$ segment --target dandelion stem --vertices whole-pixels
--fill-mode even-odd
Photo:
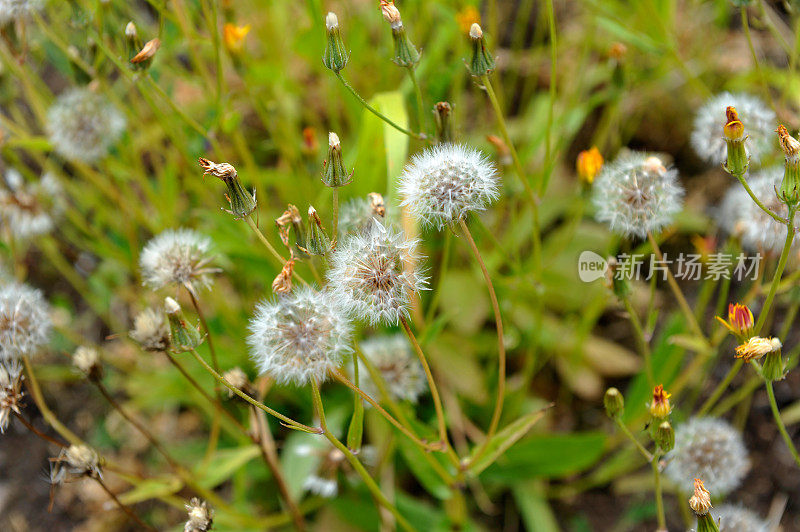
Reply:
[[[630,301],[629,296],[625,295],[620,298],[624,305],[635,332],[635,336],[645,363],[646,373],[649,386],[652,389],[655,385],[655,379],[652,361],[652,357],[650,347],[646,337],[640,320]]]
[[[754,334],[758,335],[766,320],[770,310],[779,284],[789,256],[794,238],[795,231],[794,226],[794,220],[797,207],[790,207],[787,219],[784,223],[787,225],[787,235],[777,268],[775,273],[766,299],[759,314],[759,317],[754,328]]]
[[[327,426],[322,400],[317,382],[313,377],[311,380],[312,398],[316,412],[320,420],[323,435],[341,452],[363,480],[365,484],[375,499],[394,515],[399,525],[405,530],[410,531],[415,530],[398,510],[386,497],[382,492],[380,488],[354,454],[340,441],[331,433]]]
[[[774,393],[773,385],[771,381],[765,379],[765,384],[773,416],[779,431],[787,446],[794,460],[799,467],[800,465],[800,456],[797,449],[794,445],[791,438],[786,429],[781,417]]]
[[[657,513],[658,530],[667,530],[666,524],[662,488],[660,471],[659,468],[659,461],[660,457],[658,453],[654,453],[651,463],[653,472],[655,488],[655,497]]]
[[[338,236],[338,229],[339,207],[338,187],[332,187],[332,230],[331,239],[336,240]]]
[[[266,238],[250,215],[245,218],[247,224],[248,224],[262,243],[273,256],[283,265],[287,262],[283,257],[272,245]],[[308,287],[308,284],[295,270],[292,275],[304,285]]]
[[[764,95],[769,102],[771,107],[775,111],[775,106],[770,93],[766,78],[760,65],[757,53],[754,46],[748,20],[747,9],[746,7],[741,7],[740,10],[742,26],[745,34],[749,49],[751,53],[758,76],[761,83]]]
[[[435,381],[431,372],[430,367],[422,350],[405,317],[401,317],[400,321],[416,352],[425,372],[426,376],[433,400],[438,422],[439,437],[443,445],[448,445],[446,424],[440,396]]]
[[[13,415],[29,430],[37,436],[44,440],[61,448],[67,448],[68,445],[40,431],[36,428],[29,422],[19,413],[15,411],[12,411]]]
[[[27,357],[22,357],[23,362],[27,376],[25,382],[27,387],[34,402],[44,418],[51,427],[66,440],[75,445],[80,445],[85,442],[62,423],[61,423],[47,405],[42,394],[41,389],[33,371],[32,365]]]
[[[348,90],[367,110],[397,130],[413,138],[421,140],[425,140],[424,136],[413,132],[397,124],[387,117],[368,104],[366,100],[360,96],[357,92],[343,77],[338,71],[335,74],[339,80]]]
[[[444,232],[444,243],[439,265],[435,288],[425,316],[425,323],[430,324],[436,314],[440,299],[442,282],[447,271],[452,245],[452,236],[450,231]]]
[[[722,381],[717,386],[707,400],[703,404],[697,414],[698,417],[705,415],[716,403],[739,372],[743,364],[743,359],[739,358],[734,363]]]
[[[378,402],[353,383],[338,371],[331,371],[331,375],[356,393],[373,406],[382,416],[416,444],[420,446],[427,451],[443,451],[443,442],[437,442],[433,445],[427,443],[421,440],[384,409],[380,405]]]
[[[120,509],[134,521],[136,522],[138,526],[144,529],[156,532],[156,529],[143,521],[128,507],[121,502],[118,498],[106,485],[100,477],[92,477]]]
[[[475,454],[472,461],[477,460],[486,450],[498,427],[503,409],[505,395],[506,375],[506,354],[504,340],[503,324],[498,301],[490,275],[478,248],[464,219],[460,218],[459,223],[471,250],[482,272],[492,304],[496,326],[498,357],[498,373],[497,396],[494,409],[489,428],[486,434],[486,438],[481,447]]]
[[[415,67],[413,65],[408,67],[409,76],[412,82],[414,89],[416,101],[417,119],[417,128],[420,132],[424,130],[423,123],[423,111],[424,107],[422,93],[416,76]]]
[[[288,427],[305,432],[319,434],[321,429],[308,426],[298,422],[270,408],[249,396],[231,384],[212,368],[195,349],[191,349],[191,352],[194,356],[209,373],[212,374],[217,381],[225,386],[234,393],[252,405],[279,419],[285,423]]]
[[[653,461],[654,457],[634,436],[630,431],[626,425],[620,419],[616,418],[614,420],[617,425],[623,433],[635,446],[645,459],[646,461],[651,462]]]
[[[747,182],[743,174],[732,174],[737,178],[753,201],[767,214],[778,222],[782,224],[786,224],[787,220],[781,217],[775,213],[770,209],[763,204],[754,193]]]
[[[697,336],[707,345],[707,340],[696,318],[672,273],[669,269],[666,269],[666,275],[668,283],[681,308],[690,327]],[[652,233],[648,231],[647,236],[655,254],[659,261],[663,262],[663,255]]]

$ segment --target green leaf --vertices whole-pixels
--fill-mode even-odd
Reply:
[[[165,478],[153,478],[144,480],[132,489],[117,496],[123,504],[129,505],[174,494],[178,492],[183,488],[183,483],[177,478],[171,477]]]
[[[256,445],[250,445],[231,449],[217,450],[209,464],[200,470],[195,472],[198,478],[200,485],[206,488],[214,488],[230,478],[235,472],[254,458],[260,455],[260,448]]]
[[[560,532],[556,519],[544,493],[545,491],[541,481],[532,480],[528,480],[519,483],[512,486],[512,492],[519,509],[526,530],[530,532]]]
[[[469,471],[472,475],[478,475],[485,469],[492,464],[512,446],[524,436],[533,426],[537,422],[543,417],[547,409],[543,409],[538,411],[529,413],[521,417],[493,436],[484,450],[479,446],[473,453],[473,457],[475,452],[482,452],[474,463],[471,457]]]
[[[425,455],[425,451],[405,436],[402,436],[397,439],[399,450],[409,468],[414,476],[429,493],[438,499],[445,500],[451,497],[451,490],[434,469],[428,459],[438,460],[437,456],[439,453]]]
[[[534,435],[507,451],[505,455],[483,473],[482,479],[503,482],[508,482],[526,478],[559,478],[580,472],[595,464],[604,453],[607,435],[601,432],[584,432],[580,433]]]

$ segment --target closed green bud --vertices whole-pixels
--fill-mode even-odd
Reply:
[[[184,318],[180,305],[170,296],[165,299],[165,308],[170,328],[171,342],[172,349],[176,352],[181,352],[193,350],[203,342],[203,338],[198,328],[188,325]]]
[[[236,170],[233,166],[227,163],[217,163],[201,157],[199,161],[200,166],[204,169],[204,175],[209,174],[219,178],[224,182],[227,188],[227,192],[225,196],[228,201],[231,209],[222,209],[235,217],[237,219],[242,219],[250,215],[255,209],[257,205],[255,191],[251,194],[245,190],[240,181]]]
[[[329,148],[327,158],[323,165],[322,181],[327,186],[333,188],[341,187],[349,184],[352,180],[352,172],[348,174],[343,161],[340,141],[337,133],[329,132]]]
[[[621,416],[624,410],[624,399],[620,391],[616,387],[611,387],[605,392],[604,399],[604,404],[605,410],[608,416],[613,419]]]
[[[404,28],[400,13],[392,0],[382,0],[380,6],[384,19],[390,24],[395,47],[395,52],[393,62],[399,66],[408,68],[413,67],[419,62],[420,54],[409,39]]]
[[[665,453],[670,451],[674,448],[675,442],[675,435],[674,430],[668,421],[663,421],[658,427],[656,431],[654,440],[657,446]]]
[[[727,159],[724,167],[727,172],[734,176],[740,176],[747,172],[749,164],[749,157],[746,150],[745,145],[747,138],[742,122],[739,119],[737,111],[734,107],[730,106],[726,110],[726,122],[723,128],[723,137],[726,143],[727,151]]]
[[[495,70],[495,63],[494,59],[486,49],[482,30],[479,24],[475,23],[471,26],[469,34],[472,44],[473,49],[472,58],[468,66],[472,76],[479,77],[489,74]]]
[[[332,248],[332,244],[323,227],[321,220],[313,206],[310,206],[308,211],[309,223],[306,245],[302,250],[312,255],[326,255]]]
[[[329,12],[326,17],[325,21],[327,38],[327,43],[323,58],[323,62],[325,66],[336,73],[344,69],[349,59],[349,54],[346,49],[340,33],[338,18],[333,12]]]
[[[433,109],[436,127],[436,134],[438,143],[453,143],[452,109],[451,106],[448,102],[438,102]]]
[[[129,61],[137,55],[142,48],[143,43],[139,37],[136,26],[132,20],[125,26],[125,32],[126,50]]]
[[[785,157],[785,165],[784,176],[778,194],[779,198],[790,207],[797,205],[800,200],[800,142],[791,136],[782,124],[775,130],[778,133],[780,145]]]

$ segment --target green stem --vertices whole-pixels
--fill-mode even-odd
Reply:
[[[740,370],[743,364],[743,359],[739,358],[735,362],[722,381],[717,386],[710,396],[703,404],[697,414],[698,417],[705,415],[714,406],[721,396],[727,389]]]
[[[655,453],[651,462],[653,472],[655,488],[655,495],[657,514],[658,530],[667,530],[665,516],[662,490],[661,479],[658,462],[659,462],[659,454]]]
[[[741,21],[748,45],[749,49],[751,53],[758,76],[762,86],[766,100],[770,102],[770,106],[775,110],[775,106],[770,93],[767,81],[760,64],[753,42],[748,19],[746,6],[740,8]]]
[[[312,398],[315,409],[320,420],[320,425],[322,429],[322,433],[345,457],[362,479],[374,498],[390,512],[396,519],[398,524],[405,530],[410,531],[414,530],[405,518],[391,502],[386,497],[364,467],[351,451],[331,433],[327,426],[322,400],[317,382],[312,377],[311,382]]]
[[[778,222],[782,224],[786,224],[787,220],[782,218],[764,205],[757,197],[752,190],[744,177],[744,174],[734,174],[734,177],[736,177],[745,189],[748,194],[755,203],[767,214]]]
[[[787,235],[782,253],[766,299],[759,314],[759,317],[754,328],[754,334],[758,335],[766,320],[772,305],[773,301],[790,253],[794,237],[794,219],[797,207],[790,207],[787,219],[785,222],[787,229]]]
[[[287,427],[305,432],[317,434],[321,433],[320,429],[308,426],[298,422],[270,408],[249,396],[231,384],[214,370],[199,354],[194,348],[190,351],[201,364],[218,382],[226,387],[231,391],[252,405],[281,420]]]
[[[629,316],[630,321],[634,329],[639,348],[644,359],[649,387],[652,389],[655,385],[655,380],[650,347],[645,335],[641,322],[627,295],[620,298],[624,305]]]
[[[83,440],[74,433],[58,420],[56,416],[47,405],[44,399],[39,383],[34,374],[32,365],[27,357],[22,357],[23,364],[27,375],[26,381],[28,390],[37,407],[47,423],[60,435],[72,445],[80,445],[84,444]]]
[[[797,450],[792,441],[781,418],[779,409],[775,397],[772,382],[765,380],[765,384],[772,412],[777,426],[794,460],[799,467],[800,465],[800,455]]]
[[[420,131],[424,131],[423,117],[424,107],[422,93],[415,72],[415,66],[412,65],[407,69],[414,88],[416,101],[417,117],[417,129]]]
[[[332,232],[331,237],[334,241],[338,239],[338,228],[339,210],[339,206],[338,187],[332,187]]]
[[[645,459],[646,461],[651,462],[653,461],[654,457],[634,436],[630,431],[626,425],[618,418],[613,418],[616,424],[627,438],[632,442]]]
[[[271,254],[283,265],[287,262],[265,237],[252,218],[252,216],[247,216],[245,219],[248,225],[254,232],[258,238]],[[308,283],[295,271],[293,271],[293,276],[304,285],[308,286]]]
[[[101,478],[97,477],[92,477],[119,508],[135,522],[142,529],[153,531],[156,532],[155,528],[142,521],[132,510],[122,503],[114,493],[109,489]]]
[[[358,93],[343,77],[340,72],[336,72],[335,75],[354,97],[370,112],[397,130],[413,138],[420,140],[425,140],[424,136],[413,132],[397,124],[387,117],[368,104],[365,99],[361,97]]]
[[[552,145],[552,137],[554,117],[554,110],[557,93],[557,36],[555,14],[553,0],[547,0],[546,2],[548,23],[550,36],[550,52],[551,68],[549,84],[549,103],[547,115],[547,120],[545,142],[545,156],[544,160],[546,165],[550,165]],[[540,184],[539,191],[540,195],[544,194],[552,174],[552,166],[550,170],[544,175]]]
[[[452,244],[452,236],[450,231],[444,232],[444,243],[441,257],[439,263],[439,269],[436,281],[436,287],[432,290],[433,294],[425,318],[425,323],[430,324],[436,314],[438,307],[442,290],[440,289],[444,277],[446,273],[449,261]]]

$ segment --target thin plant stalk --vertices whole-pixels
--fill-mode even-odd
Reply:
[[[247,224],[254,232],[258,238],[274,258],[275,257],[282,266],[287,262],[282,256],[267,239],[258,227],[251,215],[246,217],[245,218]],[[308,282],[304,279],[295,271],[293,271],[293,277],[306,286],[308,286]]]
[[[405,317],[401,317],[400,322],[414,349],[423,367],[431,393],[437,417],[439,437],[443,445],[448,445],[447,431],[441,399],[429,365],[425,356]]]
[[[363,107],[395,129],[413,138],[420,140],[424,140],[424,136],[413,132],[399,125],[378,111],[373,107],[362,97],[358,93],[344,78],[338,71],[334,74],[350,93],[361,103]]]
[[[655,452],[651,462],[653,472],[655,493],[655,497],[657,513],[658,530],[667,530],[666,525],[661,478],[659,467],[659,461],[660,457],[658,452]]]
[[[474,454],[473,461],[477,460],[486,450],[498,428],[504,405],[506,381],[506,353],[504,341],[504,332],[502,318],[494,286],[487,268],[478,248],[464,219],[460,218],[459,223],[472,253],[482,272],[490,297],[494,314],[496,326],[498,357],[498,372],[497,395],[494,409],[485,440],[480,449]]]
[[[118,498],[107,486],[101,478],[97,477],[92,477],[119,508],[129,517],[142,529],[153,531],[157,530],[143,521],[128,507],[121,502]]]
[[[339,202],[338,187],[332,187],[332,232],[331,237],[335,240],[338,236],[338,230],[339,208]]]
[[[300,431],[317,434],[321,433],[320,429],[308,426],[298,422],[270,408],[246,394],[231,384],[211,367],[195,349],[191,349],[190,351],[202,366],[221,384],[222,384],[234,393],[252,405],[277,418],[282,421],[285,426]]]
[[[779,223],[785,225],[788,221],[783,218],[764,205],[755,194],[747,182],[743,174],[734,174],[734,175],[742,185],[750,197],[756,204],[763,211]]]
[[[452,236],[449,230],[444,233],[444,243],[439,265],[435,288],[433,290],[433,295],[429,304],[425,318],[425,323],[430,324],[436,314],[439,305],[440,297],[442,291],[440,288],[447,271],[451,252],[452,242]]]
[[[782,253],[766,299],[759,314],[759,317],[754,328],[754,334],[758,335],[766,320],[772,305],[782,275],[785,268],[794,238],[795,231],[794,228],[794,220],[797,207],[793,207],[789,209],[789,214],[785,224],[787,228],[787,235]]]
[[[653,454],[648,451],[635,437],[630,431],[626,425],[619,419],[615,418],[614,420],[616,424],[627,438],[633,443],[636,448],[648,462],[652,462],[654,458]]]
[[[635,332],[635,336],[645,363],[646,373],[649,386],[652,389],[655,385],[655,379],[653,367],[651,350],[642,325],[638,316],[630,301],[630,299],[627,295],[620,298],[624,305]]]
[[[29,430],[34,434],[40,438],[61,448],[66,448],[70,446],[44,433],[39,430],[28,421],[19,413],[13,410],[12,413],[18,421],[19,421]]]
[[[423,111],[424,107],[422,93],[416,76],[415,67],[413,65],[408,67],[409,76],[412,82],[414,89],[416,101],[417,119],[417,127],[420,131],[424,131],[423,116]]]
[[[22,357],[23,363],[27,377],[25,381],[26,386],[37,407],[47,423],[60,435],[72,445],[80,445],[84,443],[82,439],[69,429],[61,422],[47,405],[44,399],[39,383],[35,376],[32,365],[27,357]]]
[[[317,382],[312,377],[311,381],[312,397],[314,406],[320,421],[322,433],[337,449],[343,453],[345,457],[361,478],[375,499],[389,511],[390,511],[397,521],[398,525],[406,531],[413,531],[414,529],[396,507],[385,496],[378,485],[354,454],[340,441],[331,433],[327,426],[322,400]]]
[[[772,382],[765,379],[765,384],[769,400],[772,413],[779,431],[787,446],[796,464],[800,467],[800,455],[792,440],[791,436],[789,435],[781,417],[774,393],[773,385]]]
[[[337,380],[349,388],[375,408],[377,412],[415,443],[427,451],[443,451],[443,442],[438,442],[434,445],[428,444],[420,439],[384,409],[380,405],[378,402],[344,376],[339,371],[331,371],[331,375]]]

